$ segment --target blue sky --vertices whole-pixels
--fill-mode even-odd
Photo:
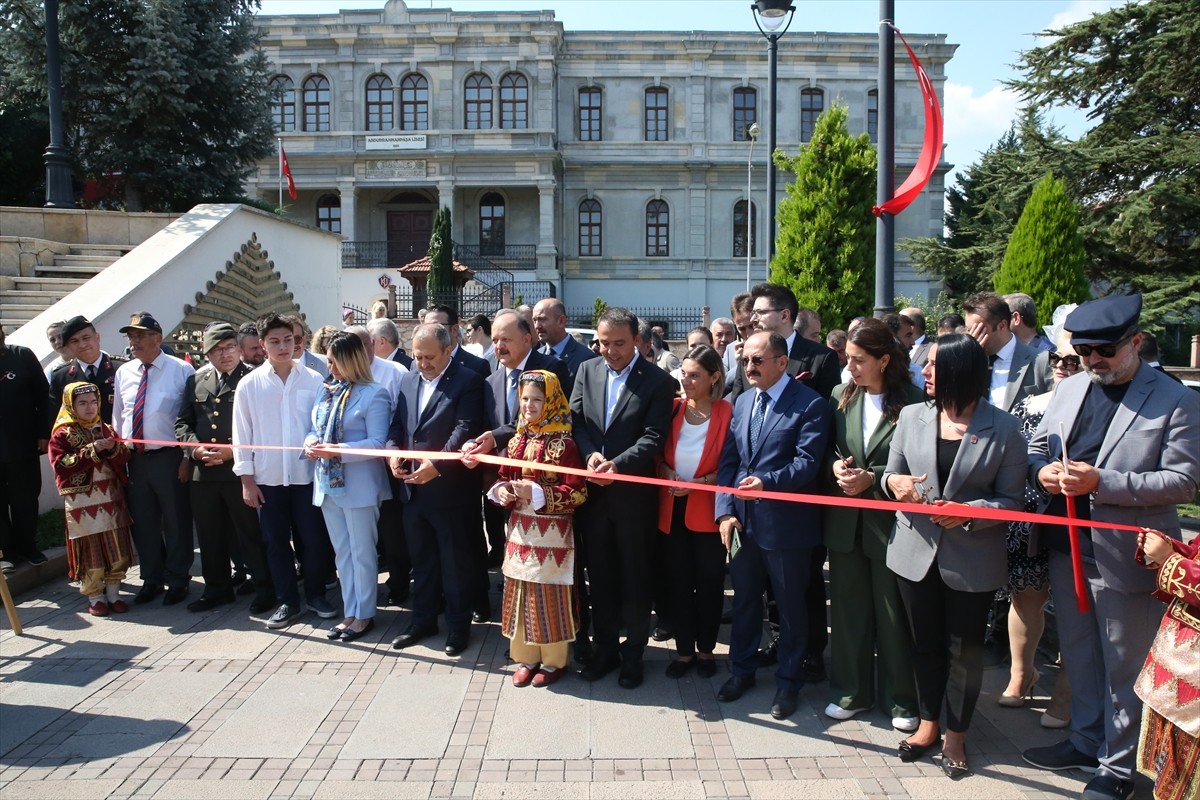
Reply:
[[[1000,83],[1017,74],[1012,67],[1020,51],[1037,45],[1037,32],[1089,17],[1094,13],[1123,4],[1117,0],[896,0],[895,25],[904,33],[946,33],[950,43],[960,45],[947,68],[947,81],[942,101],[946,124],[946,158],[960,170],[970,164],[1008,128],[1018,109],[1017,97]],[[451,8],[457,11],[502,10],[553,10],[567,30],[641,30],[682,31],[701,30],[756,31],[749,0],[409,0],[409,8]],[[877,32],[878,0],[793,0],[797,10],[791,30],[842,32]],[[262,0],[262,14],[329,13],[339,9],[380,8],[385,0]],[[1051,115],[1051,121],[1062,126],[1067,136],[1076,137],[1086,130],[1086,122],[1079,113],[1060,111]],[[780,42],[780,60],[787,58],[786,35]],[[909,65],[897,60],[897,69],[907,69]]]

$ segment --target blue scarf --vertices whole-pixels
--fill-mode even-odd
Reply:
[[[335,381],[323,385],[324,392],[316,408],[316,429],[320,435],[319,444],[341,444],[344,438],[343,419],[344,411],[354,385],[348,381]],[[345,481],[344,466],[341,457],[318,458],[316,465],[316,475],[319,487],[326,495],[342,495],[345,491]]]

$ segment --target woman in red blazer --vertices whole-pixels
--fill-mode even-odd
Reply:
[[[726,552],[715,524],[714,493],[707,491],[693,491],[687,488],[660,489],[659,517],[660,543],[678,659],[669,664],[665,675],[678,679],[696,665],[697,674],[708,679],[716,673],[714,654],[723,601]],[[715,486],[717,467],[732,416],[732,405],[722,398],[725,381],[723,361],[712,346],[698,345],[688,352],[681,364],[683,397],[674,401],[672,423],[658,472],[661,478]]]

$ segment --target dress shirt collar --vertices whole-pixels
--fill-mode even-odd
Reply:
[[[760,389],[756,390],[755,399],[755,403],[759,402],[758,395],[764,392],[770,397],[769,405],[774,406],[779,400],[788,383],[792,378],[784,372],[780,377],[773,385],[765,390]]]
[[[618,372],[612,369],[608,364],[607,359],[605,362],[606,369],[610,378],[620,378],[628,376],[633,366],[641,356],[640,352],[635,348],[633,357],[623,369]]]
[[[786,354],[789,358],[793,348],[793,345],[797,335],[797,332],[793,329],[792,333],[786,338],[786,344],[787,352]]]
[[[998,363],[1011,363],[1014,356],[1017,343],[1017,339],[1015,335],[1011,335],[1009,340],[996,354],[996,359]]]

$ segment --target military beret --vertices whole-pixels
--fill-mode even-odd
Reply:
[[[68,319],[63,325],[61,332],[62,340],[64,344],[74,335],[88,328],[94,328],[93,323],[84,316],[78,315]]]
[[[204,353],[208,353],[221,342],[230,339],[236,339],[237,335],[237,331],[230,323],[222,322],[217,322],[211,324],[204,329],[202,349]]]

